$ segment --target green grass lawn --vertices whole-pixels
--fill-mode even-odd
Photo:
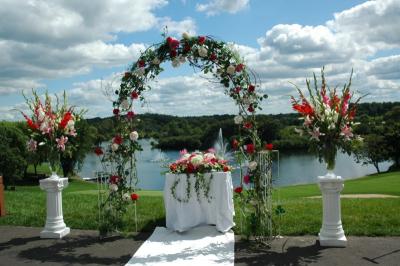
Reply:
[[[389,198],[385,199],[342,199],[342,216],[343,226],[347,235],[389,236],[400,236],[400,198]],[[278,189],[274,192],[275,202],[281,204],[286,210],[280,226],[282,235],[292,235],[317,234],[321,226],[322,212],[321,199],[310,199],[306,197],[320,195],[319,187],[315,184],[285,187]],[[46,195],[38,186],[17,186],[15,191],[6,191],[5,195],[8,215],[0,219],[0,225],[19,225],[40,227],[44,226],[46,213],[45,206]],[[97,188],[96,184],[78,180],[71,180],[69,186],[63,192],[63,199],[64,219],[67,225],[76,229],[97,229],[97,219],[98,215],[97,202]],[[343,194],[384,194],[400,196],[400,172],[392,172],[346,181]],[[141,191],[139,200],[137,204],[138,209],[139,229],[143,231],[152,231],[156,225],[164,225],[165,213],[163,204],[162,191]],[[127,222],[127,230],[134,231],[133,206],[129,211]],[[236,216],[236,222],[240,227],[240,217]]]

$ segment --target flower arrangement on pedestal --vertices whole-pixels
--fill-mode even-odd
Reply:
[[[354,120],[358,103],[362,97],[357,98],[353,104],[351,101],[354,96],[350,89],[351,85],[352,72],[348,84],[344,85],[340,96],[336,88],[330,89],[326,83],[324,72],[324,68],[321,69],[321,88],[318,88],[317,80],[314,74],[314,85],[312,89],[311,80],[306,80],[309,99],[307,99],[301,90],[297,88],[299,95],[299,99],[292,97],[292,108],[299,113],[304,121],[302,129],[296,129],[297,133],[309,136],[311,144],[311,149],[319,155],[319,159],[325,161],[328,171],[328,175],[334,177],[333,172],[337,151],[339,148],[346,152],[350,153],[351,140],[361,139],[353,133]]]
[[[60,155],[68,156],[76,148],[71,140],[77,136],[77,134],[75,127],[75,123],[81,119],[84,111],[76,112],[73,107],[68,107],[66,95],[64,91],[62,102],[60,102],[56,95],[56,105],[52,104],[51,98],[46,91],[44,102],[44,104],[34,90],[33,92],[33,98],[28,98],[24,95],[27,104],[32,113],[30,116],[22,112],[21,112],[27,123],[30,134],[30,138],[27,145],[29,151],[42,154],[49,164],[52,173],[52,177],[57,178],[58,176],[56,173],[60,165]]]
[[[175,199],[181,202],[188,202],[191,194],[191,185],[190,176],[191,174],[195,176],[195,182],[194,186],[198,200],[201,200],[201,193],[206,199],[210,200],[209,194],[210,190],[210,185],[213,177],[212,172],[227,172],[231,171],[231,167],[229,166],[227,161],[222,158],[218,157],[213,149],[210,149],[206,152],[198,152],[188,153],[186,149],[180,152],[181,157],[176,161],[169,165],[170,173],[175,174],[187,174],[186,183],[186,198],[179,198],[176,194],[176,188],[181,180],[177,177],[171,188],[171,193]],[[204,174],[211,173],[209,180],[206,180]]]

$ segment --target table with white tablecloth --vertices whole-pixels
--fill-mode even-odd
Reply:
[[[204,197],[202,191],[200,191],[200,201],[194,188],[196,176],[190,175],[191,192],[190,197],[188,202],[180,202],[171,194],[171,188],[178,179],[180,180],[175,189],[177,198],[183,199],[187,198],[187,174],[173,174],[167,173],[166,176],[164,191],[164,201],[166,212],[166,227],[174,231],[183,232],[199,225],[208,224],[215,225],[217,230],[221,232],[227,232],[235,225],[233,221],[234,212],[233,197],[233,188],[231,174],[230,172],[213,172],[212,175],[209,192],[210,200]],[[208,173],[204,175],[207,182],[212,174]]]

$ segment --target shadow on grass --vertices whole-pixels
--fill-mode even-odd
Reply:
[[[268,249],[264,247],[259,246],[253,242],[243,240],[235,242],[235,265],[247,265],[251,266],[266,265],[307,265],[318,260],[321,256],[320,251],[325,249],[319,245],[319,242],[315,242],[314,244],[306,246],[298,247],[300,246],[292,246],[285,249],[286,242],[283,244],[280,251]]]

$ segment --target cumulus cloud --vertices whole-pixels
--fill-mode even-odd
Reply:
[[[124,0],[117,1],[101,0],[92,2],[78,1],[73,0],[69,1],[22,1],[0,0],[0,59],[0,95],[8,95],[24,89],[35,88],[43,85],[42,79],[53,79],[70,77],[90,73],[94,67],[109,67],[122,66],[137,59],[140,53],[147,48],[144,43],[123,44],[118,42],[118,32],[131,33],[153,29],[159,29],[167,24],[170,32],[181,34],[184,30],[195,34],[196,28],[195,20],[188,17],[180,21],[175,21],[168,17],[157,17],[154,12],[168,3],[164,0],[140,0],[136,1]]]
[[[249,5],[249,0],[209,0],[207,3],[203,4],[197,4],[196,7],[197,11],[201,12],[205,12],[208,16],[211,16],[216,15],[222,12],[227,12],[233,14],[234,14],[248,7]]]

